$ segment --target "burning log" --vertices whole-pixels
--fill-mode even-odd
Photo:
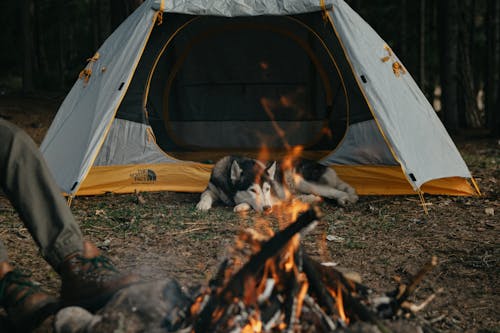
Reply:
[[[295,223],[291,224],[268,241],[262,244],[261,250],[250,258],[249,260],[234,276],[220,292],[213,293],[192,327],[195,332],[211,332],[210,325],[214,321],[213,314],[218,310],[219,312],[236,300],[241,299],[244,291],[250,282],[252,289],[255,289],[255,275],[262,271],[266,262],[282,250],[295,235],[315,222],[319,219],[317,210],[310,209],[299,216]]]

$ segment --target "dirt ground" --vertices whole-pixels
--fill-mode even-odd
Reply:
[[[354,206],[342,208],[330,203],[321,203],[324,218],[317,228],[304,239],[306,251],[318,260],[338,263],[339,267],[359,273],[364,284],[380,292],[393,289],[396,285],[395,278],[408,279],[435,254],[439,260],[439,266],[428,275],[415,294],[413,301],[420,301],[437,292],[437,298],[419,313],[419,318],[430,323],[436,330],[444,332],[500,332],[499,221],[500,210],[499,191],[499,179],[500,147],[497,139],[456,140],[457,145],[483,192],[483,197],[462,197],[426,196],[429,214],[424,213],[417,196],[363,196]],[[262,221],[258,214],[236,215],[230,208],[218,207],[206,213],[196,212],[195,207],[199,193],[141,193],[143,200],[138,200],[136,195],[110,195],[94,197],[76,197],[71,207],[87,239],[94,241],[121,269],[135,271],[148,280],[169,277],[176,278],[185,286],[207,282],[242,228],[255,226]],[[16,213],[6,198],[0,195],[0,238],[7,246],[11,260],[19,267],[31,271],[34,280],[40,283],[50,292],[57,295],[59,286],[58,276],[40,257],[28,232],[22,225]],[[60,102],[58,98],[49,99],[0,97],[0,116],[24,128],[39,144]],[[278,228],[278,221],[272,215],[268,220],[271,228]]]

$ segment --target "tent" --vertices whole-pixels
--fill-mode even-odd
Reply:
[[[69,196],[140,191],[203,191],[207,183],[213,162],[226,154],[257,156],[264,146],[272,158],[282,157],[290,146],[303,146],[303,157],[315,159],[334,168],[343,179],[354,186],[359,194],[423,194],[473,195],[479,192],[466,165],[435,112],[397,56],[369,25],[342,0],[176,0],[147,0],[116,29],[92,57],[63,102],[41,146],[41,150],[61,190]]]

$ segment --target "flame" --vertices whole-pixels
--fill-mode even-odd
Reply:
[[[296,145],[298,146],[289,147],[287,155],[283,158],[282,165],[282,169],[283,171],[288,170],[292,170],[296,161],[297,161],[302,153],[304,147],[300,145]]]
[[[243,302],[247,305],[255,304],[257,300],[258,295],[256,291],[257,291],[257,283],[256,279],[252,276],[247,278],[246,278],[244,282],[243,293]]]
[[[270,119],[274,129],[282,141],[284,145],[287,150],[291,148],[287,141],[285,137],[285,132],[277,123],[275,119],[275,117],[272,111],[273,107],[275,103],[270,99],[268,98],[262,97],[260,100],[262,106],[265,111]]]
[[[262,162],[265,163],[270,160],[270,153],[268,148],[267,145],[263,144],[260,149],[259,152],[257,159]]]
[[[347,324],[349,323],[349,319],[346,314],[345,311],[342,293],[342,287],[340,283],[339,283],[337,287],[337,290],[335,291],[327,287],[327,289],[333,297],[335,299],[337,311],[341,320],[346,324]]]
[[[304,273],[300,273],[299,276],[298,281],[302,283],[299,292],[297,296],[296,318],[299,318],[302,312],[302,309],[303,303],[309,287],[309,283]]]
[[[257,318],[254,317],[256,316],[255,314],[248,317],[249,323],[242,328],[241,332],[244,333],[258,333],[262,332],[263,328],[262,322]]]
[[[300,241],[300,237],[299,235],[295,235],[290,241],[287,246],[287,248],[285,254],[285,261],[283,265],[285,271],[288,272],[294,271],[297,272],[297,267],[295,263],[294,253],[295,253],[299,246]]]
[[[195,314],[199,313],[204,297],[204,295],[201,295],[197,297],[193,303],[190,308],[190,311],[191,315],[195,315]]]
[[[342,291],[340,283],[339,282],[337,293],[336,303],[337,305],[337,309],[339,313],[340,318],[347,324],[349,323],[349,318],[346,316],[344,308],[342,293]]]

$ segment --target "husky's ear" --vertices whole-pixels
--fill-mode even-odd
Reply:
[[[270,178],[274,180],[276,171],[277,164],[275,160],[266,170],[267,173]]]
[[[232,163],[231,168],[231,173],[230,178],[231,176],[231,181],[235,182],[237,180],[241,177],[242,170],[236,160],[235,159]]]

